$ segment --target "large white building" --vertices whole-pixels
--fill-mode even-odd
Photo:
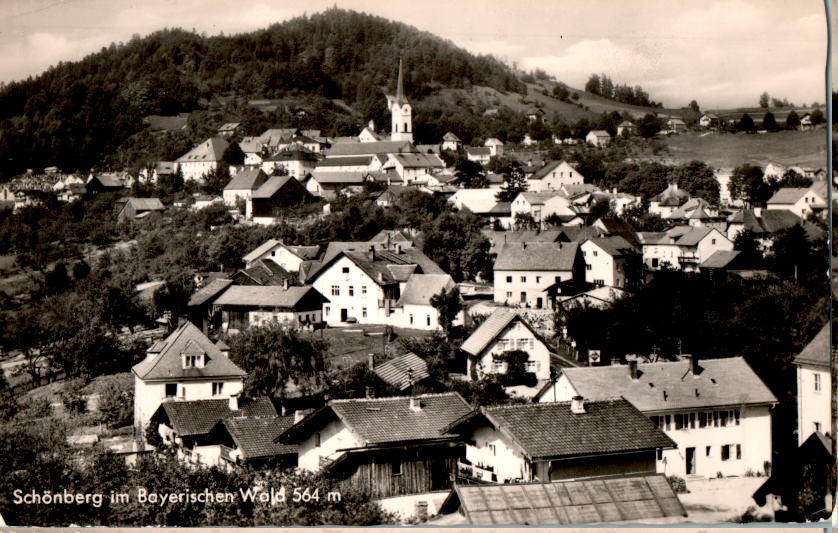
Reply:
[[[508,242],[499,247],[494,265],[494,301],[500,304],[536,308],[548,308],[548,289],[557,283],[574,279],[581,280],[584,267],[578,243],[572,242]]]
[[[223,155],[229,144],[226,140],[220,137],[213,137],[201,143],[179,158],[175,162],[183,177],[184,181],[203,181],[206,176],[219,168]]]
[[[404,94],[403,83],[402,63],[400,59],[399,66],[396,95],[387,95],[387,105],[391,113],[391,135],[390,139],[393,141],[413,141],[412,114],[411,107]]]
[[[585,281],[597,285],[621,288],[625,288],[627,281],[627,263],[635,253],[634,248],[626,239],[620,236],[586,239],[580,246],[585,264]]]
[[[717,229],[708,227],[677,226],[664,232],[638,232],[638,236],[642,249],[643,262],[646,267],[653,270],[664,268],[671,268],[688,272],[698,272],[698,266],[706,260],[717,251],[733,251],[733,243]]]
[[[527,178],[528,190],[532,192],[557,191],[564,185],[574,185],[584,183],[584,177],[574,168],[564,160],[552,160]]]
[[[677,444],[677,449],[665,450],[657,456],[657,471],[666,475],[715,477],[719,474],[726,476],[743,476],[747,474],[764,472],[766,464],[770,465],[772,460],[771,408],[778,400],[742,357],[700,360],[686,357],[682,361],[639,364],[630,360],[628,365],[565,368],[555,384],[548,384],[538,396],[538,401],[567,401],[579,396],[592,400],[600,400],[622,396],[648,417]]]
[[[832,411],[831,352],[831,331],[830,324],[826,324],[814,338],[794,360],[797,376],[798,430],[798,444],[800,445],[815,432],[831,435]]]

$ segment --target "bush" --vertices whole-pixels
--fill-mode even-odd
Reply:
[[[671,488],[677,494],[681,494],[688,493],[687,485],[685,480],[678,476],[673,475],[666,478],[669,483]]]
[[[99,403],[100,421],[105,424],[110,428],[122,427],[132,424],[133,420],[134,395],[132,387],[126,387],[116,381],[110,381],[103,388],[99,394]]]
[[[84,384],[79,378],[66,383],[63,389],[60,393],[60,397],[63,404],[70,413],[77,414],[84,414],[87,410],[87,399],[83,390]]]
[[[21,414],[27,418],[44,418],[52,415],[52,407],[49,399],[43,396],[31,396],[24,404],[24,410]]]

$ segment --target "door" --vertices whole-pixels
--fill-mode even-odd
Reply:
[[[348,318],[348,310],[346,309],[341,309],[340,312],[340,321],[342,322],[346,322]]]
[[[520,295],[520,302],[521,304],[525,304],[527,300],[526,297],[526,292],[521,292]]]
[[[536,300],[536,307],[539,309],[543,308],[543,299],[540,297],[539,296]]]
[[[696,472],[696,456],[694,447],[686,448],[686,475],[694,475]]]

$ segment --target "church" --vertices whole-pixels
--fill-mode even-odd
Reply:
[[[387,105],[391,113],[391,141],[406,141],[413,142],[412,113],[411,107],[404,94],[402,61],[400,60],[399,65],[396,96],[387,95]]]

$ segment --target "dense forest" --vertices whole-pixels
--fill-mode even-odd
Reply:
[[[398,60],[403,59],[405,67],[405,89],[410,99],[419,100],[443,88],[468,88],[475,84],[524,93],[527,89],[512,70],[490,56],[474,56],[444,40],[411,27],[377,17],[334,8],[316,15],[304,16],[251,33],[229,36],[206,37],[178,29],[166,29],[119,45],[114,44],[75,63],[60,63],[34,78],[8,84],[0,92],[0,180],[29,168],[56,165],[66,171],[85,170],[103,162],[103,156],[115,152],[121,143],[144,128],[143,118],[152,114],[167,115],[206,109],[213,100],[307,97],[333,100],[341,99],[365,119],[384,116],[383,92],[394,89]]]

